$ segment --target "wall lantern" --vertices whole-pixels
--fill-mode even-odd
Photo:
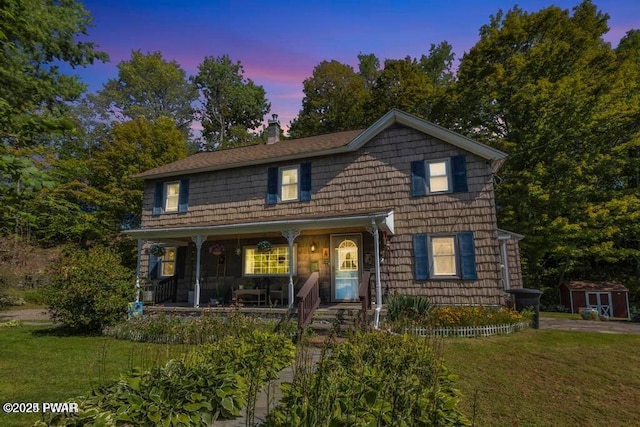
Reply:
[[[316,249],[316,243],[314,242],[312,242],[310,248],[311,253],[315,253]]]

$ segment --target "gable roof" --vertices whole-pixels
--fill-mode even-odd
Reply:
[[[269,145],[261,144],[208,152],[201,152],[180,160],[137,174],[136,178],[151,179],[169,177],[179,175],[197,173],[292,160],[356,151],[388,127],[397,124],[406,126],[437,138],[491,161],[493,170],[497,171],[506,157],[505,153],[452,131],[394,108],[388,112],[367,129],[341,132],[309,137],[281,141]]]
[[[628,291],[628,288],[627,288],[619,282],[613,281],[569,281],[565,283],[566,287],[571,290],[602,291]]]

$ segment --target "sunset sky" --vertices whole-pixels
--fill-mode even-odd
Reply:
[[[107,79],[117,77],[116,63],[130,58],[132,50],[140,49],[145,52],[161,51],[165,59],[178,61],[189,75],[195,74],[204,57],[228,54],[233,61],[242,61],[247,78],[264,87],[271,105],[271,113],[279,114],[281,123],[286,126],[298,113],[301,107],[303,80],[311,75],[314,67],[322,61],[334,59],[357,67],[357,53],[375,53],[382,61],[386,58],[418,57],[428,52],[430,44],[448,40],[459,58],[478,41],[478,30],[500,9],[507,10],[513,7],[515,0],[383,1],[327,1],[307,2],[303,0],[271,2],[244,1],[98,0],[84,0],[85,7],[91,11],[95,26],[89,30],[89,39],[109,54],[111,62],[76,70],[92,92],[100,89]],[[622,36],[632,28],[640,29],[640,1],[626,0],[596,0],[595,4],[610,16],[610,30],[605,38],[615,46]],[[526,11],[536,11],[551,4],[570,10],[578,1],[540,1],[520,0],[517,4]]]

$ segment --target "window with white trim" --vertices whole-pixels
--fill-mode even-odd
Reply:
[[[180,181],[165,183],[165,192],[164,190],[165,197],[165,201],[164,212],[177,212],[179,208]]]
[[[280,201],[293,201],[298,200],[299,196],[299,169],[298,165],[293,167],[283,167],[279,169],[280,177]]]
[[[165,247],[165,253],[162,257],[160,263],[161,261],[161,276],[166,277],[173,276],[176,272],[177,247]]]
[[[454,236],[438,236],[436,237],[431,237],[431,251],[433,262],[433,276],[457,276],[456,259],[456,240]]]
[[[273,245],[273,250],[267,253],[259,251],[255,246],[244,247],[243,268],[243,272],[245,276],[289,276],[289,249],[288,245]],[[296,275],[296,266],[295,245],[294,248],[293,262],[294,268],[293,274]]]
[[[451,172],[449,159],[431,162],[427,162],[428,180],[428,189],[429,193],[449,192],[451,187],[450,182]]]

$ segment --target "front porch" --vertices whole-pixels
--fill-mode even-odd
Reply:
[[[377,213],[353,213],[336,217],[242,223],[220,226],[131,230],[127,233],[138,239],[138,264],[136,285],[138,299],[148,303],[161,304],[171,303],[170,310],[192,307],[196,309],[227,309],[231,306],[255,305],[266,309],[301,310],[299,301],[316,300],[311,304],[360,303],[359,287],[365,271],[371,271],[375,279],[375,296],[378,308],[383,304],[380,277],[380,248],[393,232],[393,211]],[[268,249],[263,251],[264,242],[268,242]],[[307,307],[302,309],[314,311],[314,307]]]

